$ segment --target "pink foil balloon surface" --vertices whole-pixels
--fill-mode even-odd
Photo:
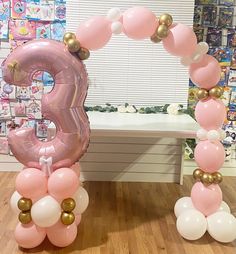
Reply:
[[[187,56],[191,56],[194,52],[196,48],[197,44],[197,39],[195,34],[191,28],[183,24],[179,23],[175,24],[174,23],[170,29],[169,34],[167,38],[163,39],[163,45],[167,52],[173,55],[182,57]]]
[[[217,84],[220,80],[221,74],[221,68],[217,60],[212,56],[205,54],[202,58],[198,63],[192,63],[190,66],[189,71],[190,79],[191,79],[193,83],[202,88],[209,89],[217,85]]]
[[[221,204],[222,200],[222,192],[219,186],[220,185],[213,184],[207,187],[202,184],[201,182],[196,182],[192,188],[191,192],[191,196],[192,202],[196,209],[203,213],[206,217],[213,213],[217,211]]]
[[[43,96],[42,101],[42,113],[45,118],[51,120],[56,124],[57,130],[56,136],[52,141],[46,142],[40,142],[35,135],[34,128],[21,128],[10,132],[8,137],[11,149],[16,158],[23,164],[28,167],[42,168],[39,164],[39,159],[41,156],[52,157],[53,165],[53,169],[64,167],[69,167],[83,155],[87,148],[89,140],[89,122],[83,106],[87,91],[87,74],[84,65],[76,56],[72,55],[62,43],[51,40],[34,40],[20,46],[11,53],[3,63],[3,77],[6,82],[18,86],[30,86],[32,82],[32,77],[36,71],[46,71],[52,75],[55,81],[54,89],[50,93]],[[10,67],[15,64],[14,68]]]
[[[225,159],[225,151],[223,146],[219,141],[211,142],[207,140],[205,141],[200,141],[197,145],[194,151],[194,157],[197,164],[203,171],[212,173],[220,169],[224,163]]]
[[[223,124],[226,117],[226,109],[224,103],[219,99],[211,99],[211,98],[206,100],[200,101],[198,102],[195,109],[195,116],[197,121],[203,129],[210,130],[217,129],[221,128]]]
[[[158,22],[156,17],[154,13],[148,9],[144,7],[138,6],[126,10],[123,14],[122,19],[124,33],[129,37],[136,40],[141,40],[152,36],[158,26]]]
[[[81,23],[78,28],[76,35],[82,46],[90,50],[97,50],[104,47],[109,41],[111,38],[112,34],[111,25],[111,21],[110,21],[104,17],[100,16],[95,16]]]

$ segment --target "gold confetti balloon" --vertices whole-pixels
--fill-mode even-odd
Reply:
[[[220,98],[223,94],[224,90],[223,92],[223,89],[218,86],[213,87],[211,90],[210,88],[209,94],[211,97],[216,98]]]
[[[30,212],[20,212],[19,216],[18,217],[19,221],[23,224],[27,224],[31,222],[32,220]]]
[[[156,31],[156,34],[158,38],[163,39],[167,37],[168,35],[168,31],[169,33],[168,27],[165,25],[159,25],[159,26]]]
[[[64,199],[62,202],[61,207],[63,211],[68,212],[72,212],[74,209],[76,205],[76,204],[75,200],[71,198],[66,198],[68,199]]]
[[[64,34],[63,41],[66,45],[70,39],[76,39],[76,35],[74,33],[68,32]]]
[[[203,173],[201,169],[198,168],[194,170],[193,175],[194,179],[196,180],[200,180]]]
[[[81,47],[78,53],[78,56],[80,60],[84,60],[88,59],[90,55],[90,51],[88,49]]]
[[[173,21],[173,19],[171,15],[166,13],[167,14],[163,14],[160,16],[159,23],[159,24],[163,25],[167,25],[165,26],[170,27],[172,25]]]
[[[61,217],[61,222],[65,225],[71,225],[75,220],[75,216],[72,212],[68,213],[66,212],[62,212]]]
[[[73,53],[78,52],[80,48],[80,44],[78,40],[74,39],[69,39],[67,43],[68,50]]]
[[[17,202],[18,207],[21,211],[25,212],[30,210],[32,206],[32,202],[31,199],[24,198],[20,198],[22,199],[19,199],[18,204]]]
[[[221,183],[223,180],[222,174],[219,172],[216,172],[212,173],[212,174],[214,181],[214,183],[217,184]]]
[[[196,98],[199,100],[203,100],[207,99],[209,95],[207,90],[203,89],[198,89],[196,93]]]

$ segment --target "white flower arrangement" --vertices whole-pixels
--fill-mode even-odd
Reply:
[[[174,103],[170,104],[167,108],[167,113],[170,115],[178,115],[183,107],[183,106],[177,103]]]

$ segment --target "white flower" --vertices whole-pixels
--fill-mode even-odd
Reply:
[[[118,107],[118,112],[121,113],[126,113],[126,107],[122,105],[121,105],[119,106]]]
[[[180,105],[176,103],[172,103],[174,104],[170,104],[167,108],[167,113],[171,115],[178,115],[179,114],[179,110],[181,109]]]

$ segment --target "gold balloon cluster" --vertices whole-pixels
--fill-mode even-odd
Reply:
[[[217,172],[211,173],[205,172],[198,168],[194,170],[193,175],[194,179],[198,181],[200,181],[205,185],[218,184],[222,182],[223,178],[221,173]]]
[[[27,198],[21,197],[23,198],[19,199],[18,204],[17,202],[18,207],[21,211],[18,217],[19,221],[23,224],[27,224],[31,222],[32,221],[31,214],[30,209],[31,211],[32,204],[32,200]]]
[[[220,98],[223,94],[224,93],[224,89],[223,88],[219,86],[214,86],[216,87],[211,88],[209,91],[205,89],[201,88],[196,92],[196,98],[199,100],[205,100],[209,97],[215,98],[216,99]]]
[[[173,22],[173,19],[171,15],[167,14],[164,14],[160,16],[159,21],[159,25],[156,30],[154,34],[150,38],[152,42],[156,43],[161,42],[161,40],[167,37],[169,32],[169,29]]]
[[[80,60],[85,60],[89,58],[90,54],[89,50],[83,47],[81,47],[80,42],[76,39],[76,35],[74,33],[68,32],[64,34],[63,41],[67,46],[68,50],[72,53],[76,53]]]
[[[75,220],[75,216],[73,212],[72,212],[75,208],[76,207],[76,203],[74,199],[70,198],[66,198],[68,199],[64,199],[61,204],[61,207],[63,211],[61,215],[61,222],[65,225],[71,225]]]

